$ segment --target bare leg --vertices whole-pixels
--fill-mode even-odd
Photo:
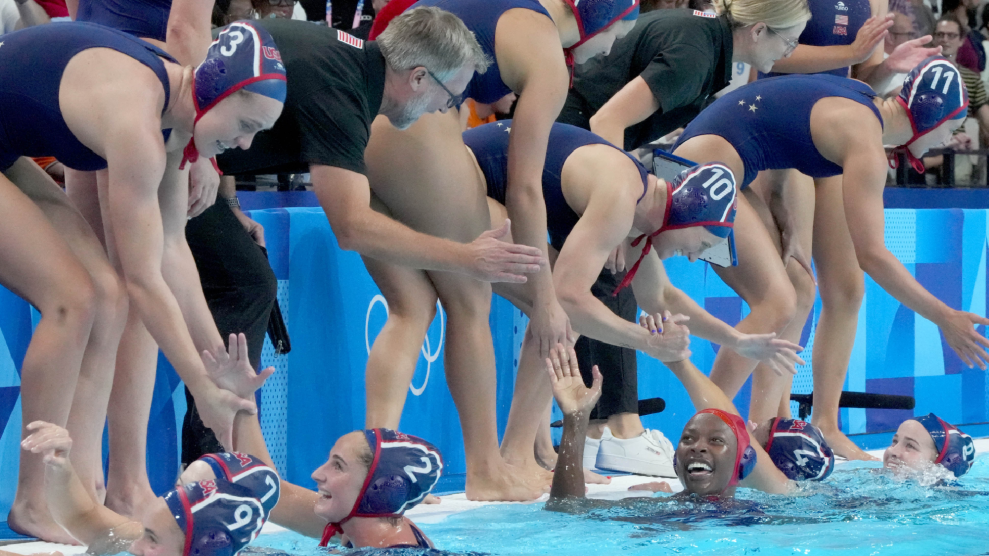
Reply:
[[[762,221],[779,253],[782,254],[781,224],[774,220],[768,205],[772,188],[781,180],[790,204],[791,215],[798,224],[797,239],[806,255],[811,252],[815,197],[814,183],[812,179],[793,170],[763,172],[750,186],[751,192],[747,198]],[[788,405],[792,375],[780,376],[764,364],[759,364],[753,374],[753,383],[748,419],[759,423],[778,415],[780,405]],[[796,305],[795,316],[780,334],[781,338],[797,343],[814,303],[816,288],[812,277],[803,266],[792,260],[786,262],[786,272],[796,294]]]
[[[115,355],[127,314],[127,296],[101,244],[89,223],[55,184],[45,180],[39,167],[26,165],[22,173],[34,172],[33,179],[15,177],[19,183],[35,184],[21,188],[42,210],[91,277],[96,293],[96,309],[89,339],[83,358],[67,428],[74,441],[72,458],[82,483],[96,500],[101,500],[104,495],[102,459],[102,438],[113,375]]]
[[[864,275],[858,263],[844,214],[841,176],[818,181],[815,226],[814,258],[818,271],[822,308],[816,331],[813,361],[814,393],[812,423],[820,428],[825,438],[836,454],[851,459],[874,459],[855,445],[838,427],[839,403],[856,334],[859,310],[864,294]]]
[[[508,422],[500,451],[507,462],[521,468],[536,481],[544,481],[551,482],[552,477],[539,466],[533,455],[533,449],[542,416],[552,400],[552,388],[545,372],[545,364],[538,352],[538,346],[532,340],[529,328],[527,327],[519,359],[519,364]]]
[[[107,413],[109,430],[109,463],[106,500],[106,506],[116,512],[129,517],[139,517],[143,507],[155,498],[147,475],[146,458],[147,433],[157,365],[158,347],[136,312],[131,310],[128,315],[117,353],[114,379]],[[110,259],[118,274],[123,275],[116,254],[117,243],[111,223],[103,219],[104,238]],[[102,214],[107,214],[107,178],[105,170],[97,173]]]
[[[486,196],[478,170],[463,143],[456,114],[428,114],[407,130],[398,131],[380,117],[375,121],[366,154],[372,190],[397,219],[419,231],[463,242],[471,241],[488,228],[489,218]],[[467,465],[467,497],[476,500],[525,500],[537,497],[543,489],[527,484],[517,470],[506,464],[498,452],[495,399],[496,377],[493,346],[488,321],[492,287],[459,274],[430,272],[429,276],[447,314],[445,365],[448,385],[458,409],[464,436]],[[531,460],[533,439],[529,439],[528,452]]]
[[[366,428],[384,427],[398,429],[409,388],[416,366],[424,337],[436,313],[436,293],[426,273],[420,270],[394,265],[364,256],[364,264],[388,303],[388,320],[375,340],[368,358],[366,373]]]
[[[750,314],[737,325],[736,329],[745,333],[781,333],[796,315],[796,295],[780,259],[779,253],[770,236],[748,199],[751,193],[747,192],[740,197],[734,228],[739,265],[731,268],[714,267],[717,274],[747,302],[751,310]],[[727,349],[720,349],[710,375],[711,380],[720,387],[729,398],[734,398],[755,366],[755,362]]]
[[[550,426],[551,422],[552,404],[548,404],[545,412],[543,416],[540,420],[539,426],[534,447],[534,452],[537,463],[542,467],[549,470],[553,470],[556,466],[557,454],[553,446]]]
[[[30,160],[21,157],[0,179],[0,222],[4,228],[0,238],[0,282],[38,308],[42,316],[23,360],[21,376],[22,418],[22,438],[27,436],[26,425],[38,419],[62,426],[66,425],[96,309],[97,293],[88,273],[44,214],[7,176],[15,177],[22,188],[57,186]],[[44,490],[44,466],[41,456],[21,453],[17,490],[8,519],[9,526],[15,531],[50,541],[75,544],[75,540],[53,521],[47,507]]]

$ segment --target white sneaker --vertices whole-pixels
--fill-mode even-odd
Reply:
[[[585,437],[585,444],[583,458],[583,468],[594,470],[601,440],[589,437]]]
[[[676,478],[673,462],[674,447],[670,441],[658,430],[647,429],[639,436],[629,439],[621,439],[614,437],[607,429],[599,444],[596,464],[596,468],[653,476]]]

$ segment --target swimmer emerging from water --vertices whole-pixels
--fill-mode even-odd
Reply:
[[[113,512],[94,499],[86,490],[69,459],[72,441],[65,429],[51,423],[33,422],[26,427],[32,434],[22,441],[23,450],[42,456],[46,469],[45,487],[48,504],[54,519],[74,538],[88,547],[87,553],[95,556],[115,554],[128,551],[136,556],[232,556],[256,538],[279,499],[280,481],[273,469],[254,457],[239,453],[210,454],[193,463],[177,480],[175,489],[156,499],[146,507],[140,522]]]
[[[901,423],[893,437],[891,444],[883,454],[884,467],[902,474],[911,474],[924,471],[934,466],[940,466],[950,472],[957,478],[968,472],[974,463],[975,453],[974,442],[971,437],[938,417],[933,413],[924,416],[912,418]]]
[[[777,494],[786,494],[793,490],[795,484],[778,470],[761,446],[752,444],[744,422],[725,395],[687,359],[664,362],[685,386],[696,408],[702,408],[685,426],[675,453],[675,470],[685,489],[676,498],[685,499],[697,496],[709,501],[726,502],[733,499],[736,486],[743,486]],[[568,500],[584,498],[585,488],[583,483],[582,462],[584,443],[590,412],[600,395],[602,378],[596,366],[592,370],[594,381],[591,388],[586,388],[577,366],[575,353],[560,345],[545,362],[557,403],[565,416],[559,458],[547,509],[569,511]],[[663,491],[670,492],[669,486],[664,484]]]

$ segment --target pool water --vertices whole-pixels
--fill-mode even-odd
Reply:
[[[437,523],[419,524],[438,547],[451,553],[480,553],[496,555],[542,554],[575,556],[612,554],[635,555],[671,554],[708,555],[911,555],[989,555],[989,454],[980,454],[971,473],[949,486],[924,486],[921,481],[900,479],[878,469],[879,463],[842,464],[825,484],[808,484],[800,497],[778,497],[746,489],[738,491],[739,502],[727,513],[711,505],[677,502],[667,495],[623,500],[618,506],[571,515],[545,511],[542,504],[492,505],[455,514]],[[315,542],[290,532],[259,537],[257,544],[294,555],[316,554]],[[401,550],[395,554],[439,553],[435,551]]]

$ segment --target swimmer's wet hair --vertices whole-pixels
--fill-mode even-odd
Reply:
[[[762,22],[774,29],[786,29],[811,20],[811,13],[807,0],[714,0],[713,4],[718,14],[728,14],[733,29],[747,26]]]
[[[465,67],[473,67],[477,73],[484,73],[491,63],[473,34],[459,18],[451,13],[435,7],[420,7],[405,12],[391,21],[385,31],[378,36],[377,42],[388,65],[395,70],[408,70],[417,67],[426,67],[444,81]]]

